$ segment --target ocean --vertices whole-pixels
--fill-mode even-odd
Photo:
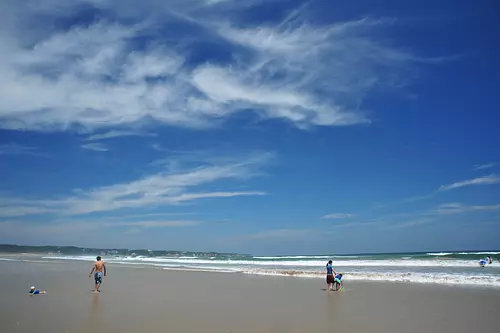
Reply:
[[[332,259],[335,270],[344,274],[345,284],[352,280],[381,281],[416,283],[428,283],[454,285],[470,285],[490,287],[500,287],[500,264],[497,260],[500,256],[500,252],[452,252],[418,253],[370,254],[350,255],[308,255],[286,256],[265,256],[223,255],[211,257],[181,256],[167,257],[123,256],[104,255],[103,260],[111,265],[143,265],[152,266],[166,270],[204,271],[283,276],[292,276],[300,278],[325,278],[325,266],[328,260]],[[94,261],[96,256],[45,255],[41,259],[48,261],[59,260]],[[493,263],[480,268],[479,261],[489,255],[493,258]],[[22,260],[9,257],[0,260]]]

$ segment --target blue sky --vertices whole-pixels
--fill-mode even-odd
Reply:
[[[167,0],[80,0],[6,1],[0,4],[0,176],[0,243],[39,244],[241,252],[258,254],[341,253],[486,249],[500,248],[496,231],[500,225],[500,123],[498,86],[500,82],[500,47],[494,32],[500,30],[496,1],[427,1]]]

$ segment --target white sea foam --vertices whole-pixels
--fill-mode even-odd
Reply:
[[[460,252],[456,254],[465,255],[493,255],[500,254],[500,252]]]
[[[44,256],[46,257],[42,257],[42,259],[47,259],[62,260],[66,260],[85,261],[95,261],[95,256]]]
[[[189,258],[166,258],[144,257],[122,257],[120,258],[103,258],[109,262],[132,262],[165,264],[172,263],[190,265],[209,264],[225,266],[230,266],[234,265],[243,266],[260,266],[283,267],[324,267],[327,262],[318,260],[285,260],[281,261],[273,260],[268,260],[264,261],[258,260],[227,260],[213,259],[213,260]],[[451,260],[433,259],[387,259],[383,260],[369,259],[363,260],[339,260],[334,262],[335,267],[476,267],[478,264],[476,260],[450,259]],[[51,256],[42,258],[47,259],[70,260],[89,261],[94,261],[96,257],[90,256]]]
[[[219,268],[208,268],[188,267],[164,267],[163,270],[174,271],[188,271],[203,272],[207,272],[228,273],[242,273],[242,272],[235,270],[223,270]]]
[[[352,273],[344,274],[343,280],[346,284],[350,281],[368,281],[391,282],[421,283],[424,284],[439,284],[453,285],[476,286],[500,287],[500,280],[499,276],[491,275],[476,275],[472,276],[468,275],[443,273],[410,273],[383,272],[379,273]],[[319,274],[312,272],[292,272],[272,270],[249,270],[242,273],[249,274],[275,276],[290,276],[304,278],[324,278],[324,274]]]
[[[264,256],[260,257],[255,255],[254,259],[272,260],[287,259],[326,259],[333,258],[336,256]],[[358,256],[342,256],[343,257],[349,257],[353,258]],[[338,257],[342,257],[340,256],[338,256]]]

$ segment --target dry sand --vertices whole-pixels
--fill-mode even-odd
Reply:
[[[50,263],[0,262],[0,280],[2,291],[0,306],[0,332],[76,333],[195,332],[285,332],[386,333],[479,332],[484,333],[500,331],[495,319],[500,305],[500,290],[475,288],[382,283],[345,282],[346,291],[334,293],[325,291],[324,280],[244,275],[240,274],[162,271],[154,268],[110,266],[100,294],[92,294],[93,282],[87,278],[92,264],[59,262]],[[29,297],[28,290],[32,283],[38,288],[48,290],[49,294]]]

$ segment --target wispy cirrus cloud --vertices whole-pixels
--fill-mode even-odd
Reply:
[[[457,182],[447,185],[443,185],[439,187],[438,191],[446,191],[459,188],[471,186],[490,185],[500,183],[500,178],[496,175],[492,174],[492,175],[485,176],[466,180]]]
[[[399,229],[410,228],[418,226],[425,225],[435,222],[435,219],[431,218],[419,218],[417,219],[413,219],[408,221],[400,222],[388,226],[387,229]]]
[[[166,212],[164,213],[154,213],[132,214],[126,214],[122,215],[116,214],[115,215],[106,217],[107,220],[123,220],[138,219],[147,220],[152,219],[163,218],[171,216],[179,216],[192,215],[196,215],[196,213],[192,212],[177,212],[179,213],[171,212]]]
[[[446,203],[448,204],[443,204],[439,206],[435,211],[438,215],[445,215],[458,214],[474,212],[480,212],[493,211],[500,210],[500,204],[488,205],[466,205],[459,203]]]
[[[159,220],[126,222],[114,221],[106,219],[94,219],[96,220],[78,221],[57,221],[49,223],[34,223],[21,220],[16,220],[0,221],[0,233],[12,237],[17,237],[24,234],[35,233],[40,236],[57,236],[62,235],[66,238],[71,237],[72,234],[83,235],[89,236],[96,231],[107,234],[108,230],[116,230],[116,228],[124,228],[123,234],[131,233],[129,232],[140,233],[150,229],[171,228],[175,229],[180,228],[186,228],[195,227],[203,224],[203,221],[179,220]]]
[[[38,148],[29,146],[25,146],[13,143],[9,143],[11,144],[6,144],[0,145],[0,156],[3,155],[26,155],[40,157],[44,157],[48,158],[52,156],[51,155],[38,151]]]
[[[63,30],[53,29],[52,21],[77,15],[80,7],[71,5],[66,1],[51,0],[42,7],[34,1],[7,1],[0,25],[4,51],[0,57],[0,126],[4,128],[20,128],[45,131],[67,129],[77,124],[91,131],[112,126],[138,126],[151,120],[156,123],[196,128],[217,125],[235,113],[252,110],[265,119],[284,119],[301,128],[312,126],[344,126],[370,122],[360,106],[366,95],[382,89],[393,90],[409,77],[408,72],[426,61],[382,41],[377,32],[388,32],[393,20],[367,19],[319,24],[307,20],[307,15],[299,15],[303,7],[279,21],[262,21],[240,25],[237,18],[248,9],[249,2],[230,1],[174,0],[166,1],[146,0],[141,2],[109,0],[78,0],[103,18],[88,24],[70,26]],[[203,53],[204,43],[218,44],[227,55],[226,60]],[[191,29],[194,24],[198,30],[187,37],[182,27]],[[147,42],[145,47],[137,47],[139,39]],[[194,63],[192,53],[200,55]],[[261,1],[251,1],[257,7]],[[177,29],[168,29],[174,23]],[[107,138],[113,137],[110,131]]]
[[[373,222],[388,229],[397,229],[408,228],[423,225],[433,224],[437,225],[453,221],[457,217],[453,217],[451,221],[450,219],[453,215],[466,214],[473,215],[489,213],[490,217],[494,217],[497,211],[500,211],[500,204],[484,205],[470,205],[457,202],[442,203],[436,207],[409,213],[405,213],[389,214],[381,217]],[[347,227],[348,224],[342,225]]]
[[[17,216],[46,213],[55,213],[65,215],[72,215],[116,211],[129,208],[146,208],[167,206],[195,200],[249,196],[261,196],[267,193],[263,191],[200,191],[200,186],[224,180],[238,180],[242,181],[258,175],[257,170],[266,163],[268,154],[264,153],[261,157],[252,155],[246,159],[236,160],[221,158],[223,162],[217,161],[200,161],[197,166],[185,166],[182,161],[176,164],[175,168],[165,167],[164,171],[141,178],[133,181],[76,191],[70,197],[38,200],[9,198],[1,201],[0,217]],[[17,208],[28,207],[24,209],[12,209]]]
[[[335,229],[335,230],[339,228],[361,228],[369,226],[378,225],[384,222],[383,220],[373,219],[375,220],[361,221],[355,221],[331,225],[331,228]]]
[[[203,223],[200,221],[188,221],[184,220],[172,221],[168,221],[161,220],[159,221],[145,221],[131,222],[118,224],[119,225],[136,227],[151,228],[155,228],[176,227],[186,227],[197,226]],[[113,224],[115,227],[117,224]]]
[[[155,137],[158,135],[155,133],[146,133],[137,131],[133,131],[127,130],[129,131],[121,130],[113,130],[100,134],[95,134],[90,136],[85,139],[88,141],[93,141],[111,139],[122,137],[138,136],[145,137]]]
[[[322,216],[322,219],[343,219],[350,218],[354,217],[354,214],[346,213],[332,213],[330,214],[329,214]]]
[[[474,170],[482,170],[491,168],[497,165],[497,163],[489,163],[485,164],[477,165],[474,166]]]
[[[500,177],[494,174],[489,175],[481,177],[474,178],[445,185],[442,185],[434,191],[430,193],[423,195],[416,196],[408,198],[401,200],[402,203],[412,203],[416,202],[430,199],[435,197],[441,193],[444,192],[460,188],[474,186],[480,186],[491,185],[495,184],[500,183]]]
[[[45,205],[38,202],[34,203],[28,200],[21,200],[17,203],[6,203],[4,202],[0,203],[0,218],[11,217],[23,216],[28,215],[39,215],[52,213],[56,213],[58,210]],[[4,198],[0,198],[3,201]]]
[[[104,144],[100,143],[90,143],[82,145],[81,146],[82,148],[99,152],[105,152],[109,150]]]

